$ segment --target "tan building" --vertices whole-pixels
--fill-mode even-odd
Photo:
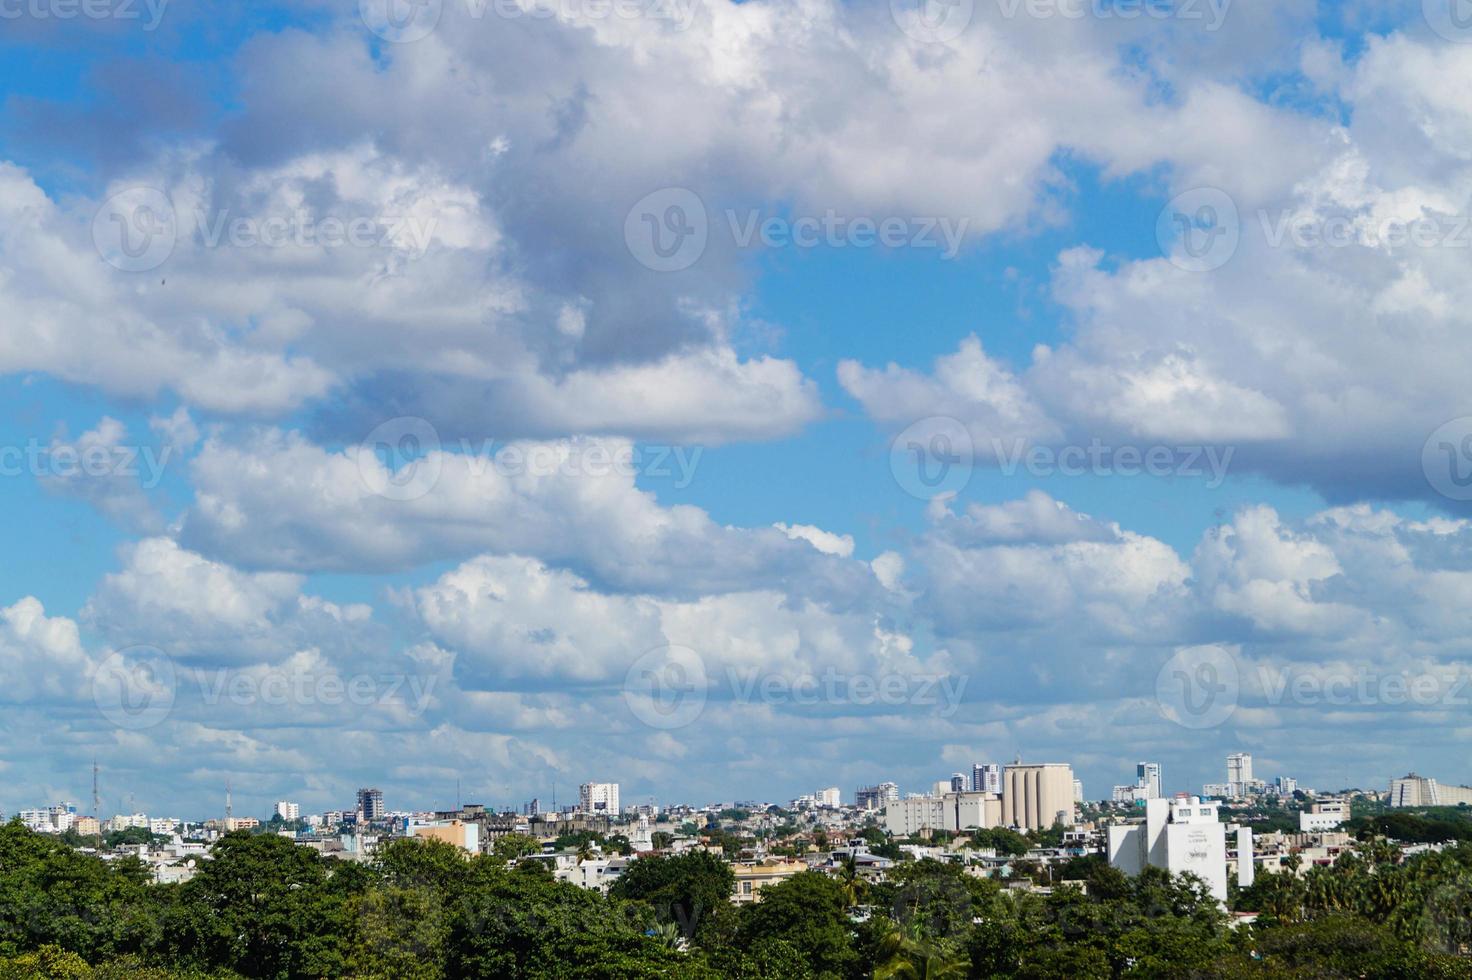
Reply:
[[[731,867],[735,877],[732,899],[736,903],[759,902],[761,888],[777,883],[807,870],[807,865],[801,861],[782,858],[770,858],[761,861],[736,863]]]
[[[89,816],[82,816],[77,818],[74,826],[79,835],[86,837],[98,836],[100,830],[100,823],[95,817]]]
[[[1074,780],[1071,766],[1059,763],[1007,765],[1003,773],[1002,824],[1027,830],[1045,829],[1059,822],[1069,826],[1076,822]]]
[[[412,834],[415,838],[436,840],[451,844],[471,854],[479,854],[479,827],[477,823],[452,820],[426,825],[420,825],[412,827]]]

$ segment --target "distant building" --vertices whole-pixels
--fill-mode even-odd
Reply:
[[[1002,766],[995,764],[985,764],[977,763],[973,765],[970,789],[974,792],[982,792],[1000,795],[1002,791]]]
[[[1190,872],[1203,880],[1213,896],[1223,903],[1227,897],[1227,825],[1218,820],[1217,803],[1193,797],[1178,797],[1172,800],[1154,799],[1145,801],[1146,816],[1142,823],[1115,825],[1108,827],[1108,855],[1111,866],[1131,875],[1137,875],[1147,866],[1162,868],[1174,874]],[[1251,834],[1238,832],[1237,852],[1251,854]],[[1252,864],[1250,858],[1244,863],[1249,875]]]
[[[821,807],[837,808],[841,806],[841,794],[838,787],[830,787],[819,790],[815,795],[817,805]]]
[[[470,854],[478,854],[480,850],[479,827],[476,823],[454,820],[425,824],[412,824],[409,828],[411,836],[421,839],[438,840],[458,847]]]
[[[884,809],[884,827],[891,835],[906,837],[933,831],[961,831],[1002,826],[1003,800],[994,794],[963,792],[928,796],[919,796],[890,802]]]
[[[1438,805],[1453,806],[1465,803],[1472,806],[1472,787],[1440,783],[1434,778],[1422,777],[1413,772],[1391,781],[1389,799],[1390,806],[1397,807],[1430,806]]]
[[[300,817],[300,809],[298,803],[287,801],[277,801],[274,806],[274,814],[285,821],[297,821]]]
[[[1296,778],[1279,775],[1276,779],[1276,785],[1279,797],[1292,797],[1299,787]]]
[[[619,783],[586,783],[581,785],[579,792],[579,811],[586,815],[616,817],[620,814]]]
[[[1139,762],[1137,766],[1137,785],[1146,791],[1145,799],[1154,799],[1163,797],[1161,770],[1160,764],[1155,762]]]
[[[891,782],[883,782],[873,786],[861,787],[856,791],[856,806],[863,810],[883,810],[888,803],[899,800],[899,793],[897,785]]]
[[[956,793],[965,792],[967,789],[968,779],[963,773],[954,773],[949,781],[949,791]]]
[[[737,903],[759,902],[761,890],[768,885],[775,884],[806,871],[808,866],[802,861],[781,858],[771,858],[753,862],[739,862],[732,865],[734,880],[732,900]]]
[[[385,815],[385,811],[382,791],[376,788],[360,788],[357,794],[357,815],[360,822],[371,822],[382,819]]]
[[[1001,824],[1029,830],[1049,828],[1056,824],[1073,825],[1076,821],[1076,807],[1074,793],[1074,779],[1071,766],[1062,763],[1018,764],[1006,766],[1003,775],[1003,783]]]
[[[1344,799],[1327,798],[1313,802],[1308,810],[1299,812],[1299,827],[1301,832],[1317,832],[1335,829],[1350,818],[1350,806]]]
[[[1137,766],[1137,778],[1135,784],[1114,786],[1112,799],[1117,803],[1134,803],[1163,797],[1160,763],[1140,762]]]

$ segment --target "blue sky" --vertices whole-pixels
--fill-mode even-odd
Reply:
[[[1226,752],[1252,750],[1262,775],[1375,786],[1409,768],[1467,782],[1455,685],[1469,664],[1472,531],[1453,466],[1472,465],[1465,386],[1469,112],[1443,80],[1472,76],[1472,45],[1419,4],[1251,2],[1173,7],[1149,20],[1039,14],[1037,4],[963,3],[941,38],[902,4],[754,3],[643,4],[622,19],[569,0],[551,17],[511,17],[445,0],[412,39],[383,29],[383,2],[235,7],[173,0],[152,30],[124,14],[63,22],[32,6],[0,38],[0,448],[29,461],[0,481],[11,551],[0,569],[0,658],[7,675],[0,810],[83,795],[94,754],[109,774],[105,803],[205,814],[230,778],[239,808],[343,806],[359,784],[384,785],[396,806],[427,805],[448,784],[508,805],[589,779],[621,781],[628,799],[774,799],[890,778],[915,791],[976,761],[1069,760],[1094,798],[1157,757],[1173,790],[1218,780]],[[787,231],[828,214],[902,228],[897,248],[864,247],[852,226],[814,247],[732,241],[742,219]],[[1183,715],[1172,666],[1211,661],[1232,669],[1231,713],[1209,726]],[[795,681],[832,674],[894,682],[906,695],[877,705],[846,691],[807,705],[788,696]],[[681,726],[648,706],[686,655],[694,655],[701,711]],[[905,446],[961,449],[951,496],[916,489]],[[264,696],[271,683],[365,678],[368,703]],[[703,246],[663,269],[642,232],[697,223]],[[1009,451],[1057,461],[1093,446],[1110,455],[1076,474],[1006,463]],[[151,228],[165,213],[171,248],[131,257],[119,230]],[[1386,677],[1432,677],[1439,696],[1414,704],[1383,689]],[[1350,229],[1345,245],[1272,236],[1291,227]],[[1155,474],[1124,475],[1108,460],[1164,452]],[[1419,223],[1432,240],[1399,246],[1374,233]],[[549,473],[506,464],[506,449],[561,462]],[[1344,679],[1362,683],[1348,704],[1314,696]],[[332,222],[367,227],[363,241],[331,243]],[[79,473],[55,462],[89,450],[104,466]],[[949,225],[962,233],[954,256],[925,236]],[[1271,681],[1287,672],[1309,692],[1283,700]],[[597,463],[633,451],[643,464],[611,473]],[[766,698],[735,690],[748,675],[772,680]],[[954,703],[918,695],[944,678]]]

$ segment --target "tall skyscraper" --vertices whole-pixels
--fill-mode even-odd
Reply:
[[[1147,762],[1139,762],[1137,766],[1137,785],[1143,792],[1143,799],[1158,799],[1164,796],[1161,779],[1161,768],[1159,763]]]
[[[1253,777],[1252,768],[1252,756],[1247,753],[1233,753],[1227,757],[1227,783],[1244,786],[1252,781]],[[1235,791],[1240,794],[1242,790]]]
[[[975,763],[972,768],[971,786],[972,792],[983,792],[1000,794],[1002,790],[1002,769],[1001,765]]]
[[[385,814],[382,791],[376,788],[360,788],[357,794],[357,810],[359,821],[368,822],[382,819]]]
[[[960,773],[954,773],[950,780],[949,787],[951,792],[959,793],[965,791],[967,787],[967,780],[964,774]]]

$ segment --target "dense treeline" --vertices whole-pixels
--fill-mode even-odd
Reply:
[[[835,875],[807,872],[765,889],[759,904],[731,905],[733,875],[725,861],[702,852],[636,862],[607,897],[554,881],[541,863],[509,861],[524,849],[514,840],[498,853],[468,860],[446,844],[410,841],[391,842],[368,864],[333,861],[275,835],[230,834],[186,884],[159,886],[133,858],[103,862],[13,823],[0,828],[0,978],[350,977],[381,978],[715,978],[809,980],[908,977],[1467,977],[1471,961],[1458,956],[1472,939],[1472,845],[1396,864],[1394,850],[1377,843],[1299,877],[1266,875],[1237,897],[1239,906],[1260,912],[1259,924],[1233,929],[1199,882],[1152,871],[1132,879],[1092,859],[1071,869],[1087,881],[1086,892],[1067,886],[1046,894],[1008,887],[935,861],[908,862],[873,884],[850,863]]]

